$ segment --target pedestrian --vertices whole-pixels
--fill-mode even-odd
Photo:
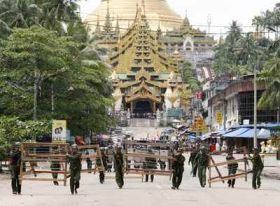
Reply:
[[[152,155],[153,155],[152,149],[150,148],[148,148],[148,155],[151,155],[148,157],[146,157],[145,160],[143,167],[143,168],[146,173],[145,178],[145,182],[148,182],[149,178],[149,174],[150,174],[151,180],[152,183],[154,180],[154,174],[153,170],[157,169],[157,162],[156,158],[150,156]]]
[[[228,163],[228,174],[229,176],[234,175],[236,174],[238,167],[238,163],[236,162],[231,162],[233,163]],[[227,156],[226,159],[228,161],[232,161],[236,159],[233,156],[233,152],[231,151],[229,151]],[[235,183],[236,179],[234,178],[230,179],[228,181],[228,187],[230,187],[234,188]]]
[[[102,158],[103,167],[105,167],[100,169],[102,170],[99,170],[99,179],[101,184],[103,184],[105,180],[105,171],[106,171],[108,167],[107,164],[107,160],[108,158],[103,149],[101,151],[101,160],[99,157],[96,161],[97,166],[100,168],[102,166],[101,161]]]
[[[122,190],[122,188],[124,184],[124,179],[123,181],[124,175],[124,163],[123,156],[122,152],[121,147],[117,147],[116,150],[116,152],[114,154],[114,164],[115,176],[116,182],[120,190],[121,188]]]
[[[51,171],[59,171],[61,170],[61,166],[59,161],[55,160],[51,161],[51,166],[50,164]],[[59,184],[57,179],[58,177],[58,173],[52,173],[53,181],[54,185],[58,186]],[[57,149],[59,148],[54,148],[54,154],[58,154],[58,150]]]
[[[92,160],[90,158],[89,152],[90,151],[86,150],[86,154],[87,158],[86,157],[87,167],[88,173],[91,173],[92,171]]]
[[[74,193],[74,191],[76,195],[77,194],[77,190],[80,186],[80,182],[79,184],[80,179],[81,167],[82,167],[81,162],[81,155],[78,151],[78,146],[75,144],[73,144],[71,154],[67,154],[66,157],[68,161],[70,164],[70,188],[72,196]]]
[[[207,148],[204,146],[202,146],[199,151],[197,155],[196,154],[195,162],[197,163],[198,167],[198,176],[201,187],[205,187],[206,185],[206,169],[208,165],[209,161],[209,156]]]
[[[184,170],[184,166],[185,158],[183,155],[183,149],[179,148],[177,153],[178,154],[174,155],[174,159],[172,165],[173,172],[172,183],[172,189],[179,189],[180,183],[181,185]]]
[[[189,166],[191,162],[192,170],[191,172],[193,177],[196,177],[197,172],[197,168],[198,166],[196,161],[195,163],[195,158],[198,153],[198,151],[196,147],[193,147],[191,152],[190,155],[188,163]]]
[[[165,171],[166,167],[166,162],[160,159],[158,160],[160,167],[161,171]]]
[[[15,143],[14,144],[12,150],[10,154],[10,165],[11,179],[12,193],[15,194],[21,194],[21,184],[19,178],[20,173],[21,157],[20,144],[21,143],[17,142]]]
[[[252,185],[253,189],[257,189],[261,187],[261,177],[260,177],[264,167],[264,165],[262,161],[261,156],[260,156],[257,148],[255,148],[254,151],[253,157],[250,158],[252,162],[253,166],[253,171],[252,169],[253,174],[252,179]]]

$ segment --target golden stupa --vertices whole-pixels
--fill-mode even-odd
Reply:
[[[97,24],[104,25],[107,16],[109,11],[112,27],[119,25],[121,33],[125,32],[128,27],[133,23],[136,15],[137,5],[144,7],[146,17],[148,20],[151,30],[155,31],[160,27],[162,31],[171,30],[175,28],[179,28],[182,24],[182,18],[171,9],[166,1],[167,0],[101,0],[100,5],[92,12],[94,13],[89,14],[85,21],[93,32]]]

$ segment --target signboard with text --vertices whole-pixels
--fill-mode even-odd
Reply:
[[[222,125],[223,120],[223,116],[222,112],[218,111],[217,113],[216,111],[216,122],[220,125]]]
[[[52,142],[55,143],[66,143],[67,133],[66,120],[53,120],[52,129]]]

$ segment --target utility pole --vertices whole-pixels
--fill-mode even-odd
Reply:
[[[37,77],[37,69],[35,69],[34,72],[34,87],[33,102],[33,120],[36,121],[37,119],[37,100],[38,92]]]
[[[53,116],[54,113],[54,86],[52,82],[51,87],[51,110]]]
[[[256,66],[257,67],[259,63],[258,61],[259,61],[257,58],[256,62],[257,60],[256,64],[258,64],[253,66],[254,68],[254,148],[256,149],[258,148],[257,141],[257,80],[256,82],[257,74],[257,70]]]

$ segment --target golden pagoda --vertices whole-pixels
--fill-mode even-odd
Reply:
[[[168,4],[165,0],[101,0],[100,5],[85,19],[85,23],[88,23],[91,30],[94,31],[98,21],[101,26],[105,24],[107,12],[107,8],[109,8],[109,12],[111,15],[113,25],[116,25],[117,20],[122,33],[125,32],[128,27],[134,22],[136,11],[137,5],[144,5],[145,14],[148,21],[151,29],[155,31],[160,23],[162,31],[171,30],[175,28],[180,28],[182,22],[182,18],[171,9]]]
[[[156,32],[151,31],[147,18],[146,18],[143,6],[141,8],[137,7],[136,14],[134,21],[126,32],[119,37],[117,45],[111,49],[109,57],[109,63],[112,65],[113,69],[111,78],[113,83],[114,91],[113,95],[115,99],[115,110],[118,111],[122,109],[120,108],[128,109],[133,113],[141,113],[145,112],[150,113],[154,113],[158,110],[180,107],[180,94],[184,87],[181,76],[178,71],[179,65],[178,58],[173,58],[165,53],[165,49],[158,40],[159,38]]]

